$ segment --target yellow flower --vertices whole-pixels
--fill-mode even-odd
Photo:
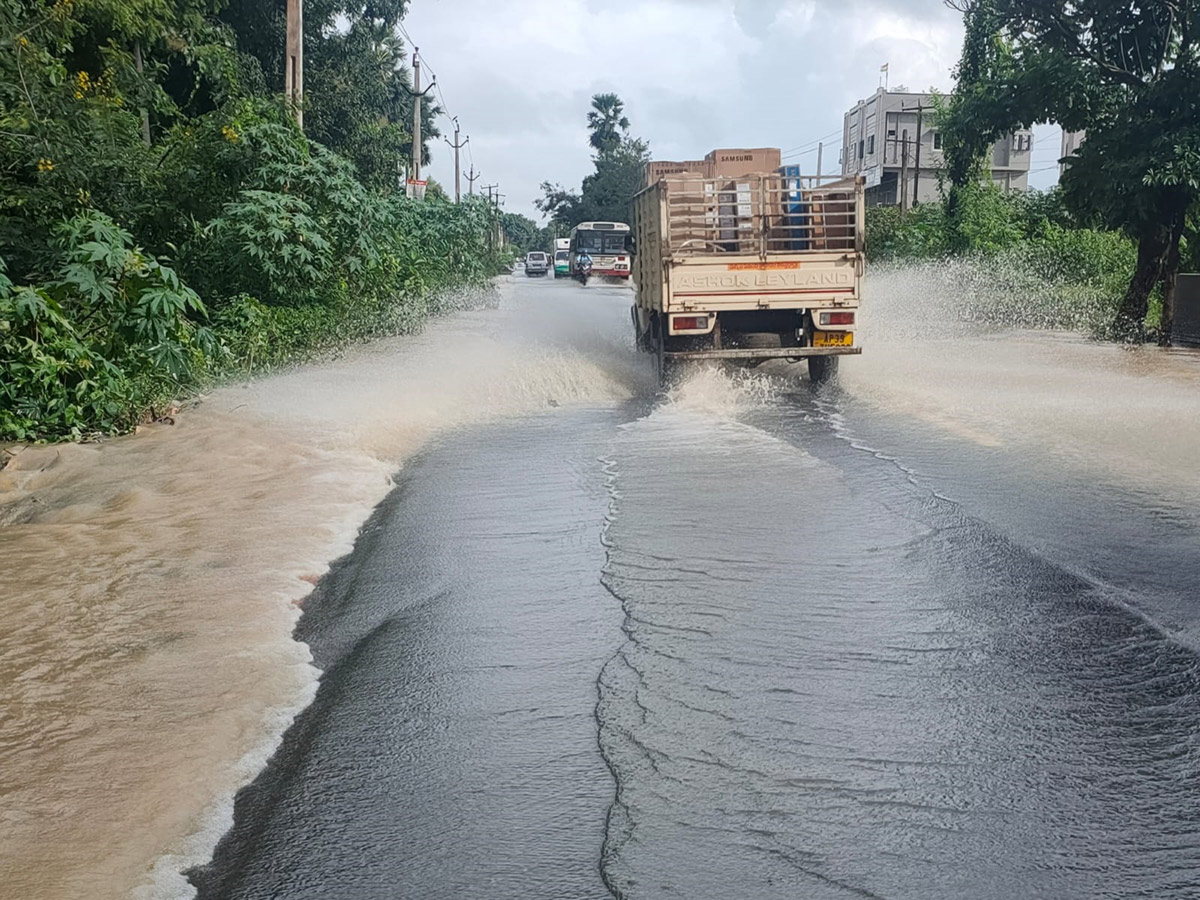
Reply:
[[[39,172],[44,172],[42,173],[53,171],[54,165],[52,161],[44,157],[39,159],[37,166]]]
[[[232,127],[228,125],[222,127],[221,132],[226,140],[232,143],[237,141],[239,137],[238,132]]]
[[[21,47],[28,47],[28,40],[24,36],[20,37],[18,42]]]

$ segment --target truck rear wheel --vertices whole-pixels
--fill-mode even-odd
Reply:
[[[838,371],[839,356],[809,356],[808,361],[809,380],[814,384],[819,385],[828,384],[836,379]]]

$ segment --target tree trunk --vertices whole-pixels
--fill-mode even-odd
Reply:
[[[1150,293],[1158,281],[1163,267],[1163,259],[1169,243],[1169,227],[1165,224],[1157,224],[1140,236],[1135,270],[1112,325],[1113,337],[1130,342],[1144,340],[1145,320],[1148,311]]]
[[[1177,277],[1181,264],[1180,244],[1186,223],[1186,207],[1176,212],[1171,229],[1168,247],[1164,257],[1161,277],[1162,293],[1162,309],[1160,323],[1159,345],[1168,347],[1172,342],[1173,322],[1175,311],[1175,300]]]

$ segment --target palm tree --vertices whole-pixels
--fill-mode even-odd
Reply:
[[[587,121],[591,134],[589,140],[592,147],[602,153],[616,149],[620,144],[631,123],[623,114],[624,106],[619,96],[613,93],[596,94],[592,100],[592,108],[588,113]]]

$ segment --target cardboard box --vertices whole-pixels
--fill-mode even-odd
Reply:
[[[706,157],[705,161],[709,177],[720,179],[744,177],[748,175],[772,173],[779,169],[781,162],[781,151],[777,148],[728,148],[712,150]]]

